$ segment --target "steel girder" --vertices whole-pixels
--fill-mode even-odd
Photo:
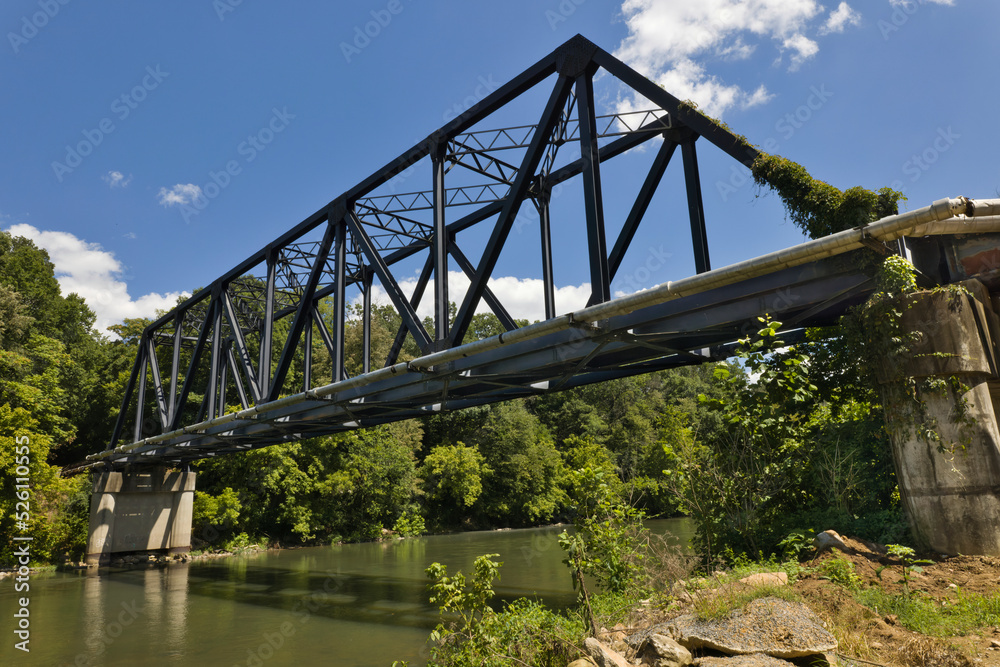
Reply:
[[[348,378],[343,349],[349,321],[361,319],[364,374],[375,364],[393,366],[407,337],[412,337],[423,354],[461,345],[479,305],[484,302],[509,332],[517,324],[487,285],[519,211],[526,205],[535,207],[539,216],[545,314],[556,316],[549,196],[553,187],[579,176],[582,183],[592,293],[590,305],[610,300],[610,286],[677,147],[681,149],[697,271],[710,268],[695,144],[702,137],[744,165],[756,158],[756,151],[595,45],[578,35],[425,139],[280,236],[152,324],[143,333],[108,451],[124,445],[127,432],[134,442],[182,429],[197,433],[199,424],[225,415],[229,399],[244,408],[266,407],[287,395]],[[188,445],[183,456],[176,453],[184,442],[202,441],[186,437],[156,450],[175,462],[212,454],[215,444],[238,441],[241,448],[426,413],[424,392],[400,404],[386,401],[385,414],[373,414],[370,402],[361,410],[342,400],[311,405],[303,414],[288,412],[289,421],[310,427],[281,426],[283,417],[270,419],[268,428],[247,424],[228,436],[213,437],[213,446]],[[571,386],[599,373],[633,372],[704,359],[678,346],[617,333],[566,369],[558,366],[558,386]],[[606,235],[601,179],[602,164],[655,137],[663,140],[623,226],[613,242]],[[469,383],[422,373],[442,402],[483,402],[537,391],[529,385],[551,381],[550,362],[533,369],[502,369],[490,370],[498,378],[470,388]],[[656,106],[649,111],[601,116],[594,101],[593,80],[600,71],[611,75]],[[372,360],[372,294],[377,281],[403,322],[386,359]],[[490,130],[479,129],[489,116],[531,90],[550,85],[548,98],[533,124]],[[429,190],[395,194],[392,180],[420,161],[430,162],[432,177]],[[460,247],[456,234],[479,224],[492,226],[485,250],[475,261]],[[414,291],[405,295],[394,268],[406,259],[426,257]],[[464,296],[448,291],[448,261],[464,272],[472,284]],[[427,286],[432,285],[435,312],[429,327],[416,314]],[[560,146],[578,143],[581,157],[560,159]],[[312,349],[315,338],[327,352],[320,369]],[[620,371],[600,360],[616,356],[632,370]],[[457,313],[452,321],[448,298],[456,297]],[[136,457],[107,457],[118,464]],[[633,359],[624,349],[645,350]],[[715,342],[720,345],[733,342],[727,334]]]

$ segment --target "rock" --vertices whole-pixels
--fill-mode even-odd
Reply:
[[[595,663],[591,659],[587,658],[580,658],[567,665],[567,667],[595,667]]]
[[[671,638],[658,634],[652,634],[647,639],[638,655],[641,660],[642,664],[654,667],[683,667],[692,663],[692,657],[690,652]]]
[[[730,657],[705,657],[700,659],[697,663],[698,667],[789,667],[795,665],[793,663],[761,653],[752,654]]]
[[[680,616],[668,624],[670,635],[687,649],[708,648],[735,655],[762,653],[781,658],[796,658],[833,651],[837,646],[836,639],[824,628],[821,620],[804,605],[770,597],[753,600],[744,609],[734,611],[726,618],[708,621],[699,620],[693,615]]]
[[[843,538],[839,534],[832,530],[828,530],[816,535],[813,541],[813,545],[819,553],[832,548],[836,548],[842,551],[848,551],[851,549],[843,542]]]
[[[992,640],[990,645],[993,649],[994,648],[1000,649],[1000,641],[996,640]]]
[[[596,639],[592,638],[587,638],[584,644],[585,648],[594,660],[598,667],[630,667],[629,662],[625,658]]]
[[[738,581],[740,583],[752,586],[760,586],[769,585],[780,586],[787,585],[788,581],[788,575],[784,572],[776,572],[774,573],[761,573],[753,574]]]

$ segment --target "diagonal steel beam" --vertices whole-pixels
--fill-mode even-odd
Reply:
[[[426,352],[430,349],[431,340],[420,319],[413,308],[403,294],[401,289],[382,258],[378,253],[353,210],[349,209],[346,214],[346,221],[355,243],[359,245],[403,320],[406,327],[416,340],[421,350]]]
[[[702,195],[695,143],[697,136],[692,136],[681,145],[684,168],[689,213],[696,269],[697,274],[705,273],[711,269]]]
[[[250,387],[251,395],[255,404],[260,402],[261,396],[261,391],[243,333],[238,321],[228,288],[222,291],[222,303],[226,317],[229,322],[232,333],[233,341],[239,356],[240,361]],[[234,366],[234,377],[239,375],[235,372]]]
[[[412,295],[409,302],[412,309],[416,309],[419,305],[433,270],[433,254],[429,254],[424,266],[419,276]],[[399,327],[391,347],[384,366],[387,367],[394,365],[405,341],[408,329],[404,322]],[[370,280],[367,286],[371,287]]]
[[[158,360],[156,356],[154,343],[152,337],[147,337],[146,341],[147,347],[147,358],[152,375],[153,387],[161,424],[164,429],[167,427],[168,414],[168,410],[159,368]]]
[[[507,331],[511,331],[518,328],[518,326],[510,314],[496,296],[494,292],[487,286],[484,292],[484,298],[493,312]],[[453,240],[449,245],[449,252],[456,260],[463,271],[471,279],[475,273],[475,268]]]
[[[334,226],[328,222],[323,238],[317,251],[313,266],[306,284],[299,298],[299,304],[294,318],[289,330],[268,394],[268,401],[277,400],[283,388],[284,381],[291,366],[292,360],[296,352],[301,334],[309,319],[311,306],[315,297],[316,288],[325,270],[326,262],[334,238]]]
[[[180,419],[182,415],[194,381],[196,371],[205,347],[213,318],[213,313],[216,306],[215,301],[210,301],[200,328],[199,333],[180,394],[178,398],[177,407],[170,424],[170,430],[176,430],[180,425]]]
[[[550,137],[574,83],[570,77],[560,74],[553,89],[537,126],[536,132],[519,168],[518,175],[504,204],[476,272],[454,322],[450,340],[452,347],[463,339],[505,242],[525,196],[534,178],[535,172],[543,156]]]

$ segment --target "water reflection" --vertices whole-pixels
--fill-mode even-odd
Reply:
[[[81,576],[60,574],[32,581],[32,653],[27,660],[0,646],[0,664],[16,664],[129,666],[156,667],[182,664],[245,665],[258,659],[266,667],[330,664],[385,667],[395,660],[410,660],[411,667],[425,663],[425,638],[438,619],[437,610],[429,604],[425,569],[432,561],[446,563],[452,575],[459,570],[469,574],[476,556],[498,552],[505,565],[497,589],[501,601],[521,596],[538,597],[554,608],[571,604],[576,598],[556,540],[561,527],[537,529],[434,536],[401,541],[288,550],[215,561],[201,561],[155,569],[105,570]],[[0,588],[0,608],[5,608],[15,594],[10,586]],[[669,529],[670,522],[660,522],[660,530]]]

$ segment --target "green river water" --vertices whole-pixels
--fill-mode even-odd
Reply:
[[[576,599],[556,538],[562,527],[466,533],[384,542],[285,550],[157,568],[71,573],[42,573],[31,575],[29,593],[16,593],[11,577],[0,582],[3,640],[0,650],[0,665],[88,665],[156,667],[174,665],[263,667],[328,665],[389,667],[394,660],[408,660],[413,667],[426,663],[425,639],[437,621],[437,610],[428,604],[424,569],[435,560],[468,573],[476,556],[496,552],[504,563],[496,590],[501,600],[534,595],[554,607],[568,606]],[[30,625],[30,654],[16,649],[14,612],[19,608],[18,597],[29,597]],[[670,533],[686,544],[691,528],[687,520],[660,520],[648,522],[654,533]]]

